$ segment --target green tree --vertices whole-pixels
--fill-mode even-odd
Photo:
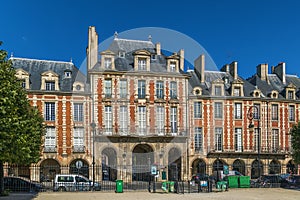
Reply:
[[[290,131],[292,147],[293,148],[292,155],[295,162],[295,163],[300,164],[300,122],[297,123],[299,124],[294,125],[291,131]]]
[[[7,59],[7,52],[3,50],[0,50],[0,193],[3,194],[3,164],[6,162],[11,164],[28,165],[36,162],[39,160],[40,156],[42,140],[45,130],[42,117],[38,109],[31,106],[27,98],[25,90],[21,86],[20,81],[16,78],[14,69],[13,69],[11,61]],[[0,46],[3,44],[0,40]]]

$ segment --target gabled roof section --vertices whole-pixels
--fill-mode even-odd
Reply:
[[[145,49],[151,52],[151,53],[154,52],[155,45],[150,41],[134,40],[126,39],[114,38],[113,42],[111,44],[108,49],[109,50],[117,54],[119,51],[123,51],[127,53],[132,52],[138,50]]]
[[[79,70],[72,62],[54,61],[23,58],[12,57],[8,60],[11,60],[13,66],[16,70],[20,69],[24,70],[30,74],[30,81],[31,83],[30,90],[40,90],[41,86],[41,75],[48,72],[52,72],[58,75],[59,77],[59,87],[61,92],[72,92],[73,84],[76,81],[81,82],[86,85],[86,76],[82,73]],[[65,78],[64,73],[66,70],[72,72],[72,78]],[[84,87],[87,88],[89,87]]]

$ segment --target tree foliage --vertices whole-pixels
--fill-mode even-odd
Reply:
[[[290,130],[291,140],[293,151],[292,155],[295,162],[295,163],[300,164],[300,122],[297,123],[299,124],[294,125],[291,131]]]
[[[40,150],[45,129],[43,123],[43,118],[38,110],[30,105],[25,91],[22,87],[20,82],[15,75],[15,71],[10,60],[7,59],[7,52],[3,50],[0,50],[0,166],[0,179],[3,174],[3,163],[7,162],[13,164],[27,165],[38,161],[40,157]],[[1,47],[1,40],[0,45]]]

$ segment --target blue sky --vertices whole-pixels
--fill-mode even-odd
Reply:
[[[256,71],[256,66],[261,63],[267,63],[271,66],[276,65],[280,62],[286,62],[287,73],[299,75],[300,55],[300,2],[295,0],[287,0],[283,1],[275,0],[186,0],[181,2],[175,1],[140,1],[134,0],[130,1],[120,0],[107,1],[89,0],[53,0],[49,1],[33,0],[12,0],[8,1],[0,0],[1,5],[0,40],[4,43],[2,48],[18,57],[67,61],[72,58],[76,66],[80,67],[84,61],[87,44],[87,32],[90,25],[96,26],[100,43],[113,35],[115,31],[120,33],[137,28],[146,27],[158,27],[173,30],[182,33],[196,41],[207,51],[219,69],[225,64],[238,61],[238,72],[244,79],[252,76]],[[194,49],[185,49],[186,55]],[[164,49],[164,41],[159,41],[162,45]]]

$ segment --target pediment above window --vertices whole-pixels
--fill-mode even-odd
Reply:
[[[151,54],[149,51],[145,50],[138,50],[134,52],[133,55],[143,55],[150,56]]]

